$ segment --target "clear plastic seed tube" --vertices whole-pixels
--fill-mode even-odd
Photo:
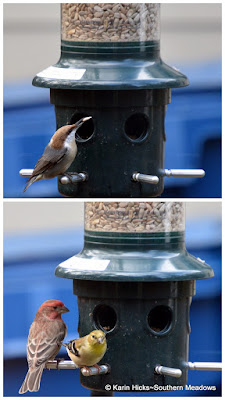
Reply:
[[[62,23],[61,30],[62,40],[80,42],[128,42],[151,41],[159,40],[160,36],[160,3],[61,3],[61,19]]]
[[[85,205],[85,229],[90,231],[113,232],[136,232],[143,233],[166,232],[170,232],[185,231],[185,221],[184,204],[180,202],[87,202]]]

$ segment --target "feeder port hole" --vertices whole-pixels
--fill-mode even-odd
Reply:
[[[149,313],[148,316],[148,325],[150,329],[153,334],[163,334],[168,333],[171,327],[172,323],[172,311],[169,307],[164,305],[154,307]]]
[[[83,124],[79,129],[78,133],[76,136],[76,141],[79,142],[85,142],[91,139],[94,134],[94,127],[93,118],[91,118],[91,119],[85,122],[85,127]],[[81,119],[85,117],[87,117],[92,114],[89,114],[77,113],[73,115],[70,121],[70,124],[74,124],[75,123]]]
[[[140,113],[136,113],[128,117],[125,123],[124,129],[125,131],[125,135],[130,141],[135,142],[140,142],[144,140],[147,136],[149,133],[149,122],[148,117],[144,114]]]
[[[97,329],[100,329],[106,332],[110,332],[115,328],[117,321],[117,316],[115,310],[111,307],[107,305],[102,304],[97,306],[96,306],[93,312],[93,319]]]

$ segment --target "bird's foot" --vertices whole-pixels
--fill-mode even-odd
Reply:
[[[87,376],[92,376],[93,374],[92,370],[91,368],[93,367],[84,366],[80,366],[80,368],[82,375]]]
[[[93,367],[95,367],[98,371],[99,375],[101,373],[101,369],[99,365],[98,364],[94,364]]]
[[[64,176],[68,178],[70,182],[70,183],[74,183],[74,181],[73,177],[76,176],[80,178],[79,173],[75,172],[67,172],[62,175],[63,176]]]
[[[80,367],[82,375],[86,376],[90,376],[94,375],[94,376],[102,374],[102,371],[99,365],[98,364],[94,364],[94,365],[90,367],[86,366]],[[96,370],[97,368],[97,372]]]
[[[56,359],[55,360],[57,364],[56,367],[57,370],[59,370],[59,364],[60,362],[66,360],[63,358],[58,358]]]

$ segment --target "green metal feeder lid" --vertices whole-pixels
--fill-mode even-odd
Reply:
[[[161,60],[158,41],[127,43],[93,43],[62,41],[62,48],[61,57],[58,63],[37,74],[33,80],[32,84],[36,86],[57,89],[76,89],[99,90],[116,90],[149,89],[176,88],[189,85],[187,77],[174,68],[170,67]]]
[[[138,241],[128,234],[121,234],[119,239],[117,233],[117,241],[113,240],[112,232],[108,237],[108,243],[104,235],[104,243],[100,243],[100,239],[95,238],[95,243],[86,241],[84,249],[78,255],[74,256],[60,264],[56,269],[56,275],[63,278],[102,281],[149,281],[183,281],[210,278],[214,276],[213,269],[202,260],[191,255],[186,250],[184,244],[184,233],[164,233],[148,235],[140,234]],[[121,237],[123,242],[121,244]]]

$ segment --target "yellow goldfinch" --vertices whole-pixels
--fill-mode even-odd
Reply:
[[[107,344],[104,331],[99,330],[94,330],[89,334],[81,338],[72,340],[70,342],[63,344],[66,348],[69,356],[76,366],[77,368],[95,366],[98,368],[97,364],[103,357],[105,353],[107,348]]]

